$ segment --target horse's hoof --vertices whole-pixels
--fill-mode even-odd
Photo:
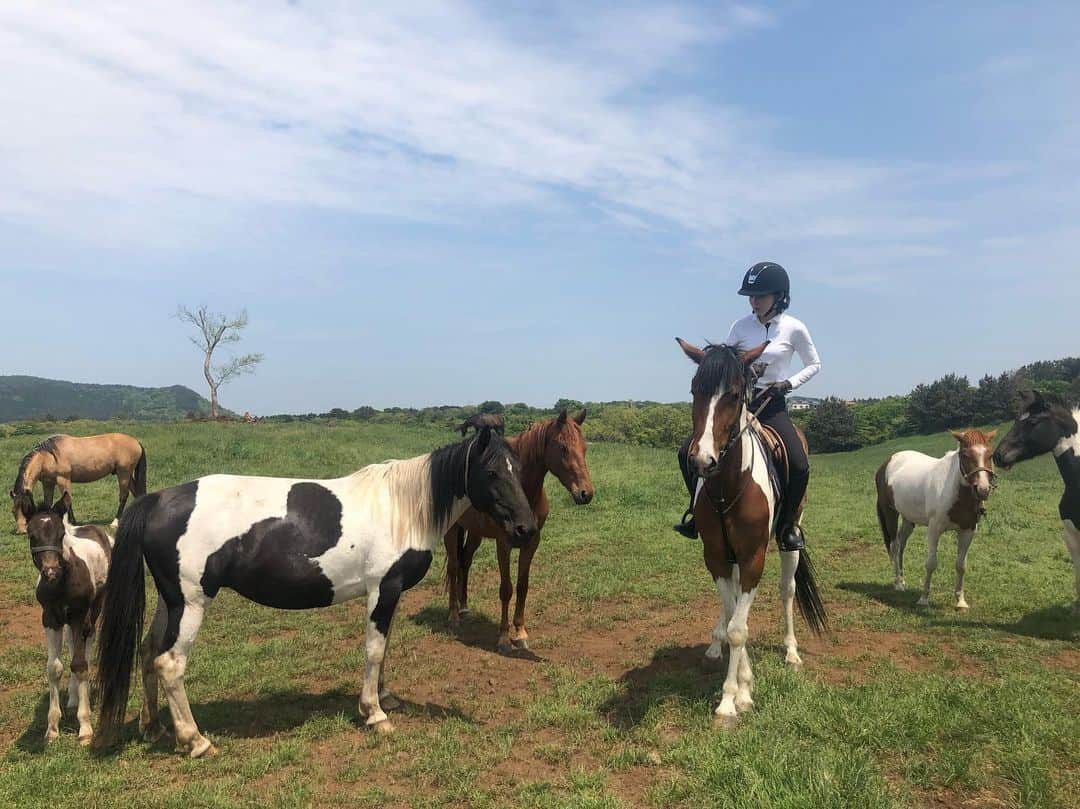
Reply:
[[[192,746],[189,755],[192,758],[197,758],[213,756],[217,754],[217,750],[208,739],[202,738]]]
[[[737,715],[719,714],[715,714],[714,717],[713,724],[715,728],[723,730],[730,730],[737,727],[739,720]]]
[[[78,740],[79,745],[85,747],[90,746],[93,741],[93,735],[94,734],[90,733],[86,735],[79,735]]]
[[[917,606],[922,607],[929,607],[930,605],[928,598],[922,596],[917,602]]]
[[[459,613],[461,616],[468,615],[471,611],[467,606],[463,606],[459,608]]]
[[[381,735],[387,735],[393,733],[395,729],[390,720],[385,719],[374,724],[374,730]]]
[[[529,650],[528,638],[522,638],[520,639],[512,640],[511,643],[513,648],[523,650]]]
[[[899,591],[906,591],[906,584],[901,581],[894,583],[894,590]]]
[[[801,668],[803,664],[803,660],[797,652],[793,651],[788,651],[785,658],[785,663],[796,669]]]
[[[508,640],[500,640],[497,644],[496,649],[498,653],[505,655],[511,653],[513,649],[512,643]]]
[[[968,610],[969,606],[966,601],[961,601],[956,604],[956,610]]]
[[[51,742],[59,738],[59,733],[58,729],[47,729],[44,738],[46,743]]]
[[[379,696],[380,707],[385,711],[400,709],[401,703],[394,695],[387,693]]]
[[[740,714],[752,711],[754,707],[754,703],[751,698],[744,701],[736,701],[735,705],[737,710]]]

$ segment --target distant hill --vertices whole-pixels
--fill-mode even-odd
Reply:
[[[114,417],[154,420],[182,419],[188,412],[209,413],[209,402],[193,390],[179,385],[160,388],[148,388],[123,385],[76,383],[28,376],[0,376],[0,422],[51,417],[55,419],[63,419],[74,416],[93,419],[106,419]]]

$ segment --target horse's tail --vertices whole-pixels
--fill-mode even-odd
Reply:
[[[145,448],[140,444],[141,454],[134,470],[132,492],[137,497],[143,497],[146,493],[146,475],[147,461]]]
[[[822,635],[828,628],[827,614],[817,586],[813,565],[805,548],[799,552],[799,558],[794,578],[796,590],[795,597],[800,613],[813,633],[818,636]]]
[[[899,514],[894,505],[888,485],[886,475],[886,470],[891,456],[879,468],[876,473],[875,478],[877,489],[877,497],[876,510],[886,550],[891,553],[893,543],[897,538]]]
[[[130,688],[131,674],[136,647],[142,631],[145,603],[145,587],[143,557],[143,541],[149,515],[157,505],[157,498],[142,497],[122,514],[111,559],[101,617],[97,662],[97,675],[93,690],[100,709],[94,746],[101,748],[111,745],[119,726],[123,724]]]

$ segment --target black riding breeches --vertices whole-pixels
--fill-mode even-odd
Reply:
[[[782,511],[779,521],[781,526],[793,520],[806,491],[810,472],[809,461],[795,427],[786,409],[786,399],[781,396],[774,396],[759,414],[758,419],[776,431],[787,449],[788,463],[788,482],[783,499]],[[678,450],[679,465],[691,500],[696,492],[697,476],[689,463],[689,448],[694,436],[690,436]],[[761,406],[761,399],[755,398],[750,405],[751,413]]]

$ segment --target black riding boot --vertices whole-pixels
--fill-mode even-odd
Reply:
[[[699,535],[693,514],[693,502],[685,512],[680,523],[673,526],[673,528],[676,532],[689,539],[695,540],[699,539]]]
[[[697,484],[697,478],[690,466],[689,459],[689,446],[693,437],[688,437],[678,451],[678,459],[681,472],[690,497],[690,503],[683,515],[680,523],[673,526],[674,530],[686,538],[694,540],[699,539],[699,535],[697,531],[693,514],[695,493]]]
[[[805,549],[805,540],[801,529],[796,520],[795,513],[795,507],[789,505],[794,499],[790,490],[784,494],[784,498],[780,506],[780,513],[778,521],[777,538],[778,546],[781,551],[798,551]],[[797,505],[802,499],[800,495]]]

